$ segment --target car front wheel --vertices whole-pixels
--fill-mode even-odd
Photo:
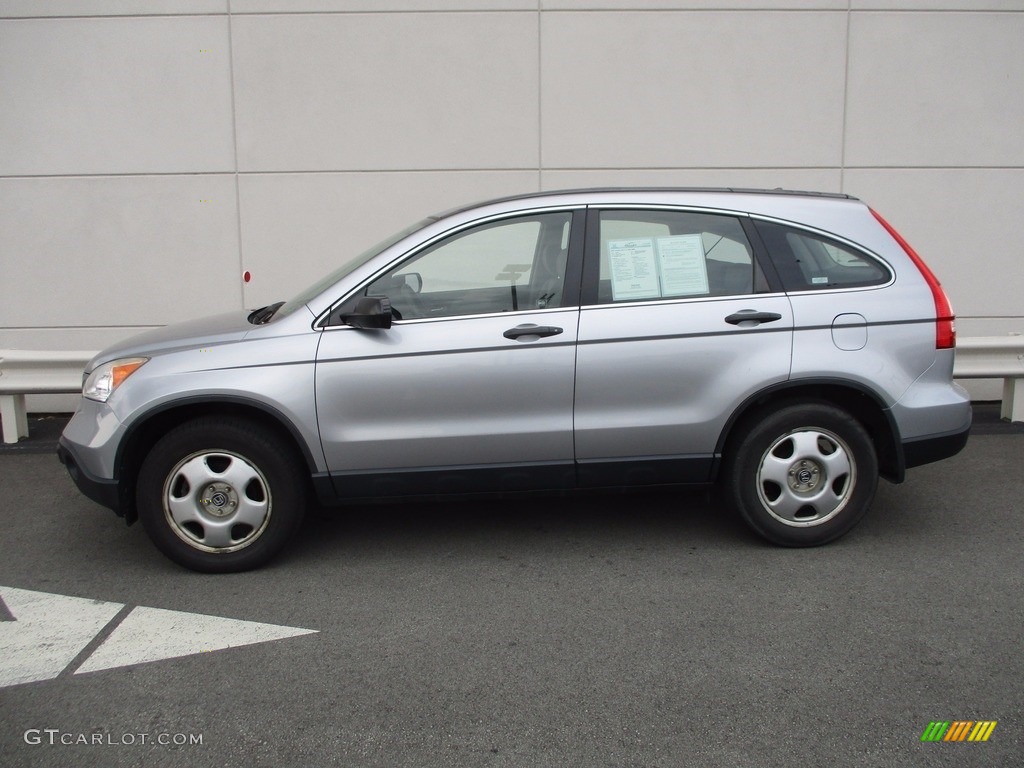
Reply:
[[[849,531],[863,518],[872,502],[877,485],[878,467],[874,445],[862,425],[849,414],[831,405],[814,403],[805,405],[792,405],[761,413],[759,418],[749,419],[739,428],[746,431],[727,458],[724,480],[728,497],[750,526],[769,541],[785,546],[815,546],[835,540]]]
[[[140,520],[153,543],[170,559],[190,569],[205,572],[235,572],[262,566],[281,550],[298,527],[305,512],[305,487],[300,463],[267,432],[256,425],[237,419],[205,418],[187,422],[160,438],[142,464],[137,486],[137,503]]]

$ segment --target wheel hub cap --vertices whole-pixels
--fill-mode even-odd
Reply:
[[[164,484],[163,501],[167,523],[179,538],[194,548],[207,552],[232,552],[252,544],[262,535],[272,516],[272,503],[267,480],[256,466],[242,456],[226,451],[200,451],[184,458],[171,470]]]
[[[766,511],[779,522],[788,526],[801,527],[819,525],[833,518],[847,505],[856,482],[856,468],[852,451],[840,437],[828,430],[815,427],[807,427],[788,432],[775,440],[762,457],[757,474],[757,492]]]
[[[793,491],[799,493],[807,493],[812,492],[816,489],[821,477],[821,468],[817,463],[809,460],[802,460],[793,464],[788,473],[788,484]]]
[[[226,517],[234,512],[238,505],[238,494],[232,486],[224,483],[211,483],[205,490],[200,498],[200,505],[205,512],[216,518]]]

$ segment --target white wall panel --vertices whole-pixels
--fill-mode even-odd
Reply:
[[[847,10],[849,0],[643,0],[639,2],[635,0],[540,0],[542,7],[546,10],[619,10],[628,11],[651,10]]]
[[[227,13],[228,0],[10,0],[0,0],[0,17],[72,17],[114,15],[159,15]]]
[[[234,170],[227,19],[223,17],[173,17],[167,18],[20,19],[0,21],[0,175],[159,173]]]
[[[537,10],[537,0],[232,0],[231,5],[233,13],[300,13],[311,12],[315,13],[330,12],[395,12],[505,10]]]
[[[534,14],[483,13],[479,14],[357,14],[294,16],[242,16],[233,21],[240,170],[391,170],[465,168],[511,168],[537,165],[537,20]]]
[[[546,190],[585,188],[600,186],[713,187],[758,188],[773,189],[779,187],[792,190],[804,190],[830,192],[840,192],[840,170],[836,169],[626,169],[604,170],[542,170],[542,188]]]
[[[990,10],[1001,11],[1019,11],[1024,10],[1024,0],[849,0],[852,10],[920,11],[962,11],[973,12]]]
[[[884,170],[846,170],[845,191],[863,198],[880,212],[911,244],[934,270],[948,293],[958,317],[1022,316],[1024,289],[1024,248],[1016,232],[1020,217],[1017,204],[1024,188],[1024,170],[979,169]]]
[[[3,255],[3,279],[0,283],[0,305],[3,309],[3,325],[9,328],[156,325],[242,307],[238,254],[236,200],[233,176],[193,176],[0,179],[0,251]]]
[[[1016,202],[1024,185],[1024,0],[254,0],[0,0],[0,347],[83,349],[103,347],[146,327],[286,298],[351,256],[425,214],[488,197],[547,189],[619,185],[771,187],[851,192],[881,210],[934,267],[953,299],[961,336],[1024,331],[1024,254],[1015,244]]]
[[[873,13],[852,15],[846,163],[853,166],[990,166],[1024,165],[1024,98],[1020,92],[1024,77],[1024,14],[980,13]]]
[[[836,166],[840,164],[845,54],[845,15],[825,13],[562,13],[545,15],[542,20],[542,105],[543,161],[545,167],[777,167]]]
[[[90,327],[84,325],[73,327],[0,329],[0,349],[22,349],[76,351],[98,350],[160,325],[140,326]]]
[[[245,305],[255,307],[287,298],[385,238],[427,216],[458,206],[489,198],[538,190],[537,171],[521,172],[443,172],[244,175],[240,181],[244,263],[253,278],[245,287]]]

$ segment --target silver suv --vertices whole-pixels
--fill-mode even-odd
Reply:
[[[870,506],[879,476],[900,483],[907,468],[955,455],[965,444],[971,420],[970,400],[951,380],[955,341],[953,311],[939,283],[918,255],[878,214],[853,197],[780,191],[611,189],[544,193],[493,201],[428,218],[365,252],[288,302],[165,327],[105,350],[89,363],[80,406],[61,438],[60,457],[82,492],[132,522],[138,518],[160,551],[187,568],[232,572],[264,564],[286,544],[314,498],[325,504],[387,497],[719,483],[729,503],[765,538],[788,547],[824,544],[851,530]]]

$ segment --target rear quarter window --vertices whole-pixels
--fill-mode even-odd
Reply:
[[[866,287],[886,284],[892,277],[890,270],[880,261],[861,251],[823,236],[772,222],[756,221],[756,225],[782,281],[784,289],[788,292]]]

